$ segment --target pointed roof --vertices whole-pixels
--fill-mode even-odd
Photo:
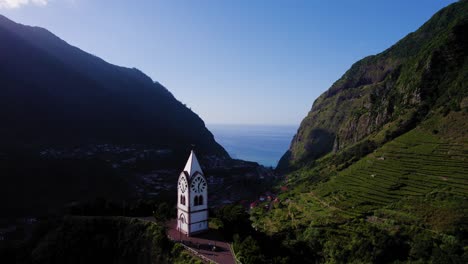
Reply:
[[[187,162],[184,168],[184,171],[188,173],[190,179],[191,176],[192,177],[195,172],[199,172],[199,173],[203,174],[202,170],[194,151],[192,150],[189,157]]]

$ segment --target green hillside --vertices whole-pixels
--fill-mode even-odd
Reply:
[[[271,203],[269,207],[260,206],[251,211],[251,218],[255,228],[278,240],[292,260],[308,263],[468,263],[468,105],[468,1],[459,1],[438,12],[416,32],[412,33],[384,52],[363,59],[355,64],[327,91],[318,98],[302,123],[289,149],[280,162],[278,169],[286,173],[286,179],[278,185],[279,202]]]
[[[329,153],[337,153],[366,139],[371,140],[377,147],[409,130],[427,117],[432,111],[441,111],[445,113],[458,110],[467,106],[468,84],[468,33],[468,1],[460,1],[440,11],[415,32],[410,34],[382,53],[364,58],[356,63],[324,93],[314,103],[311,110],[302,122],[289,148],[278,165],[280,170],[295,170]]]
[[[290,174],[287,183],[294,189],[280,196],[282,201],[271,213],[273,217],[261,219],[257,224],[272,232],[276,232],[307,223],[318,225],[330,223],[344,223],[356,217],[377,216],[381,218],[391,218],[411,224],[423,223],[432,229],[439,231],[453,231],[454,226],[462,223],[463,217],[468,215],[468,206],[465,201],[468,197],[468,143],[467,139],[468,123],[462,121],[468,117],[465,112],[457,112],[444,117],[436,116],[424,122],[420,126],[389,142],[345,169],[340,171],[330,164],[333,156],[327,156],[317,161],[328,165],[323,167],[317,166],[312,169],[302,169]],[[464,125],[449,130],[451,121]],[[320,180],[320,175],[331,174],[330,180]],[[309,179],[314,176],[318,178],[315,183]]]
[[[315,262],[340,263],[344,262],[369,263],[393,262],[397,261],[423,263],[465,263],[468,259],[468,144],[467,136],[468,126],[467,111],[451,112],[448,116],[436,115],[422,122],[419,126],[387,143],[346,168],[341,170],[334,165],[337,155],[328,155],[316,161],[316,166],[295,171],[289,174],[284,184],[291,189],[278,195],[280,201],[269,210],[259,207],[251,211],[251,218],[256,228],[274,237],[279,237],[290,251],[300,255],[295,257],[302,261],[304,256],[309,256],[311,263]],[[301,247],[298,253],[296,247]]]
[[[79,216],[68,217],[44,220],[35,228],[29,239],[23,242],[6,246],[0,243],[0,255],[3,263],[129,263],[202,263],[193,257],[179,245],[175,244],[168,239],[165,230],[162,224],[132,218],[122,217]]]

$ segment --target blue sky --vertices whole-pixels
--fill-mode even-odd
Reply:
[[[440,9],[456,1],[450,0],[403,0],[381,1],[372,0],[338,1],[311,0],[307,1],[243,0],[234,1],[202,0],[183,1],[175,0],[160,1],[154,0],[0,0],[0,13],[19,23],[44,27],[68,42],[117,65],[137,68],[164,85],[181,101],[189,106],[208,123],[243,124],[298,124],[310,109],[313,101],[347,70],[355,62],[363,57],[381,52],[409,33],[414,31]]]

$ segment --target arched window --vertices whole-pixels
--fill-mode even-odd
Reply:
[[[199,198],[199,205],[203,205],[203,196],[200,195]]]
[[[180,203],[183,205],[185,205],[185,197],[186,196],[182,195],[180,197]]]
[[[198,196],[195,196],[194,199],[194,206],[196,206],[200,203],[199,202]]]

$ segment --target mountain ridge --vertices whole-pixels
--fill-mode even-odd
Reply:
[[[18,24],[0,15],[0,119],[2,123],[0,131],[0,207],[4,216],[45,215],[62,210],[64,206],[93,200],[99,197],[116,201],[135,199],[144,194],[139,176],[151,170],[180,169],[194,143],[198,155],[207,159],[207,165],[233,161],[223,147],[217,143],[201,118],[178,100],[163,86],[135,68],[127,68],[111,64],[66,42],[45,29]],[[163,179],[167,174],[161,173]]]
[[[100,140],[105,139],[105,134],[116,135],[115,129],[107,130],[100,126],[100,122],[108,122],[107,126],[121,129],[119,140],[140,143],[136,138],[143,138],[142,143],[161,144],[165,146],[181,146],[177,141],[185,142],[185,145],[196,144],[200,151],[228,157],[227,153],[214,139],[199,116],[183,105],[163,86],[135,68],[127,68],[111,64],[97,57],[69,44],[45,29],[18,24],[0,15],[0,25],[3,42],[2,54],[4,86],[7,86],[6,102],[20,98],[19,93],[27,94],[27,90],[45,102],[51,102],[49,106],[63,103],[66,110],[68,106],[82,109],[80,113],[64,112],[62,117],[44,103],[36,102],[36,107],[50,115],[54,112],[56,119],[69,125],[64,119],[96,120],[91,126],[96,126],[96,134],[101,134]],[[10,108],[6,112],[13,116],[17,113],[26,112],[26,109],[17,109],[12,104],[3,103]],[[75,126],[75,130],[67,133],[72,138],[79,134],[83,134],[83,140],[90,136]],[[43,130],[49,126],[56,128],[52,121],[40,126]],[[120,123],[135,127],[132,132],[118,123]],[[10,134],[22,135],[18,131],[25,132],[19,127]],[[190,129],[191,133],[182,133],[178,131]],[[80,84],[73,83],[69,80],[80,80]],[[165,113],[172,113],[169,119]],[[18,72],[25,74],[17,77]],[[99,116],[100,112],[104,112],[103,116]],[[10,127],[15,128],[11,121]],[[31,98],[29,104],[35,101]],[[48,67],[55,69],[49,71]],[[105,101],[106,105],[101,104]]]

